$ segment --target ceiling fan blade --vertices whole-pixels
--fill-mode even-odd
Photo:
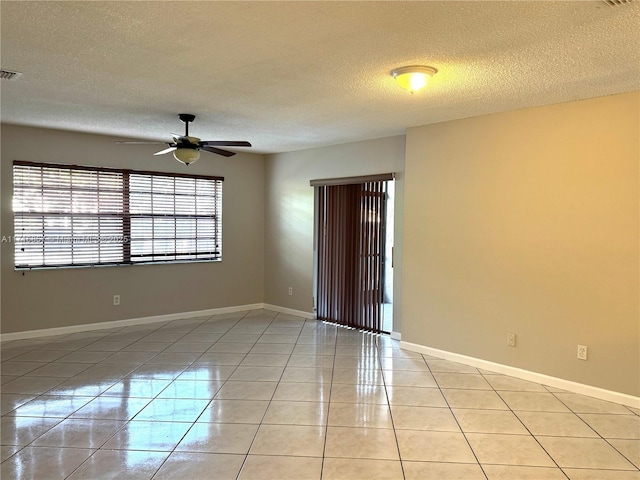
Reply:
[[[251,143],[247,141],[201,141],[197,143],[201,146],[224,146],[245,147],[252,147]]]
[[[154,155],[160,155],[172,152],[176,150],[178,148],[175,146],[170,146],[170,147],[161,151],[154,153]]]
[[[227,157],[230,157],[236,154],[235,152],[232,152],[225,150],[213,147],[208,146],[204,146],[200,148],[206,151],[212,153],[220,155]]]
[[[113,143],[120,144],[151,144],[160,145],[168,143],[166,142],[144,141],[117,141]]]

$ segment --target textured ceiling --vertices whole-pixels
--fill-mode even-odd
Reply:
[[[230,2],[139,2],[65,1],[27,2],[1,1],[1,68],[24,73],[18,81],[1,81],[1,120],[6,123],[56,128],[134,138],[167,140],[169,132],[184,132],[176,114],[186,112],[198,115],[190,133],[206,139],[250,140],[256,152],[281,152],[405,133],[407,127],[496,112],[625,92],[640,89],[640,1],[612,8],[601,1],[497,1],[348,2],[334,1],[275,2],[234,1]],[[426,90],[412,96],[399,88],[389,73],[393,68],[412,64],[427,64],[439,69]]]

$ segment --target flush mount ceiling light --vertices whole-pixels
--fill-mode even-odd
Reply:
[[[417,91],[425,87],[432,76],[437,73],[437,69],[429,66],[406,66],[394,70],[390,73],[396,80],[401,87],[407,90],[412,94]]]

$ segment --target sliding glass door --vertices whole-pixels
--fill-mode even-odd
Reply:
[[[393,178],[392,173],[370,177],[311,181],[316,190],[316,272],[316,306],[319,319],[373,332],[382,332],[384,292],[385,264],[387,189],[388,181]]]

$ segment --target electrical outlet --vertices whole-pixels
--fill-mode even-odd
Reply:
[[[115,306],[119,306],[120,304],[120,295],[113,295],[113,305]]]
[[[507,336],[507,345],[511,347],[515,347],[516,345],[516,334],[514,333],[508,333]]]
[[[587,346],[582,345],[578,345],[577,356],[578,359],[583,360],[587,360]]]
[[[291,296],[293,295],[293,287],[288,287],[288,295]]]

